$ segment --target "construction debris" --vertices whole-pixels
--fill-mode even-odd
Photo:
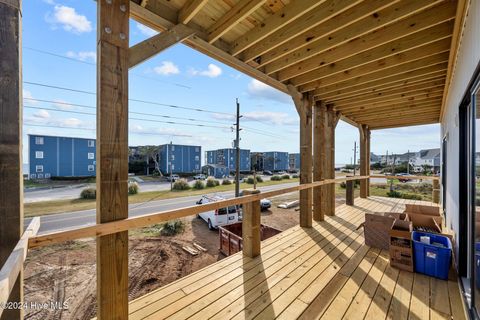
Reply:
[[[294,200],[296,201],[287,202],[280,204],[276,207],[280,208],[285,209],[293,208],[299,206],[299,200]]]
[[[204,252],[207,252],[207,249],[198,244],[194,242],[193,241],[193,246],[197,249]]]
[[[199,251],[196,250],[189,246],[183,246],[182,249],[194,256],[199,254]]]

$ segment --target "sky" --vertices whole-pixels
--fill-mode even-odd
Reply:
[[[287,95],[181,44],[177,44],[129,71],[129,146],[168,143],[201,145],[203,151],[220,148],[231,147],[235,135],[233,128],[237,97],[241,108],[241,147],[253,151],[286,151],[292,153],[299,152],[299,120],[291,98]],[[96,2],[81,0],[34,0],[23,2],[23,50],[24,142],[27,134],[36,134],[91,138],[95,138],[96,74]],[[406,152],[439,147],[440,131],[439,124],[413,127],[371,131],[371,151],[377,154]],[[336,164],[352,163],[354,141],[359,139],[358,129],[340,121],[336,130]],[[130,20],[130,46],[157,34],[154,30]],[[27,159],[28,146],[24,144],[24,163]]]

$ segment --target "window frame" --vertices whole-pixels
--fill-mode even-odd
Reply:
[[[35,151],[35,159],[44,159],[44,152],[42,151]]]

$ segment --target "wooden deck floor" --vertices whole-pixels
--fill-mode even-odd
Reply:
[[[343,205],[337,208],[335,217],[330,217],[321,223],[315,223],[312,229],[303,229],[296,226],[262,243],[262,255],[254,259],[246,258],[239,253],[213,264],[190,275],[130,302],[130,318],[138,319],[297,319],[466,319],[457,281],[444,281],[395,269],[389,266],[388,252],[370,248],[364,244],[363,229],[356,230],[367,212],[403,211],[405,200],[371,197],[367,199],[357,199],[354,207]]]

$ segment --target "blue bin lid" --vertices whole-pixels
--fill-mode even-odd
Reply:
[[[420,242],[420,237],[423,236],[427,236],[431,238],[431,242],[437,242],[442,244],[446,247],[450,249],[452,248],[451,242],[449,238],[447,236],[439,234],[433,233],[421,232],[417,231],[413,231],[412,234],[412,240],[415,242]],[[477,250],[480,250],[480,246],[478,247],[479,249]]]

